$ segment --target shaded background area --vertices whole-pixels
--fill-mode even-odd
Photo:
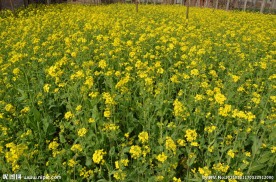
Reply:
[[[101,4],[122,3],[132,3],[155,4],[177,4],[189,6],[202,7],[220,9],[233,10],[254,11],[264,13],[269,13],[276,14],[276,0],[0,0],[0,10],[9,9],[13,10],[20,7],[26,7],[30,4],[38,3],[42,4],[65,3],[71,3],[94,4]]]

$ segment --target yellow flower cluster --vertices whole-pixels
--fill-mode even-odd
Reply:
[[[213,165],[213,169],[219,172],[226,173],[229,169],[229,165],[225,165],[222,163],[218,163]]]
[[[106,153],[103,149],[99,149],[101,150],[96,150],[93,155],[92,158],[94,162],[94,163],[99,164],[100,164],[104,163],[104,159],[103,158]]]
[[[171,137],[166,137],[165,145],[167,150],[170,150],[174,153],[176,153],[176,149],[177,147],[175,143]]]
[[[81,152],[83,150],[81,145],[79,144],[74,144],[71,148],[72,151],[77,152],[77,151]]]
[[[196,130],[187,129],[186,132],[185,136],[187,141],[190,142],[192,142],[197,139],[197,134]]]
[[[204,128],[204,131],[208,131],[206,132],[211,133],[217,129],[217,127],[213,125],[212,126],[208,126]]]
[[[121,170],[117,171],[113,174],[113,175],[116,180],[124,180],[126,176],[126,173],[121,171]]]
[[[65,113],[64,117],[67,121],[68,120],[74,116],[72,113],[72,112],[69,111]]]
[[[174,109],[174,115],[175,117],[179,117],[183,119],[184,120],[186,120],[186,117],[190,115],[189,114],[186,110],[187,110],[185,106],[177,99],[176,100],[175,99],[173,103]]]
[[[80,129],[79,129],[77,133],[79,134],[77,135],[81,137],[85,136],[86,132],[87,134],[87,129],[86,128],[82,128]]]
[[[85,179],[86,179],[94,175],[94,172],[91,170],[86,170],[86,167],[84,167],[79,171],[81,172],[79,172],[81,177]]]
[[[130,153],[132,158],[135,159],[137,159],[139,156],[140,158],[140,156],[142,152],[141,147],[137,145],[133,145],[133,147],[132,145],[129,151],[129,153]]]
[[[201,175],[206,177],[211,175],[211,170],[208,170],[210,169],[206,166],[202,168],[200,167],[199,166],[198,170]]]
[[[128,166],[129,160],[127,159],[122,159],[118,161],[115,161],[115,168],[118,169],[119,169],[123,166],[126,166],[124,167]]]
[[[163,163],[167,160],[168,156],[163,152],[161,154],[157,155],[156,159],[160,162]]]
[[[27,146],[22,144],[16,145],[13,143],[9,143],[5,145],[9,150],[10,151],[6,152],[5,157],[6,161],[12,165],[12,171],[16,172],[19,168],[19,164],[18,166],[17,162],[22,155],[24,155],[24,151],[28,149],[28,147]]]
[[[138,137],[139,139],[142,143],[146,143],[148,141],[149,137],[148,133],[146,132],[143,132],[139,133]]]
[[[231,157],[232,158],[234,158],[235,154],[231,148],[229,151],[228,149],[227,155]]]

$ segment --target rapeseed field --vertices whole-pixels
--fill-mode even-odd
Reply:
[[[92,6],[63,4],[57,5],[31,7],[18,11],[16,16],[8,11],[0,12],[0,174],[42,175],[46,176],[61,175],[61,181],[162,181],[166,182],[201,181],[209,176],[267,176],[267,180],[276,176],[276,30],[276,16],[239,12],[226,12],[221,10],[190,8],[189,20],[185,20],[186,6],[140,5],[138,14],[133,4],[124,5],[120,4]],[[228,181],[239,181],[237,178]]]

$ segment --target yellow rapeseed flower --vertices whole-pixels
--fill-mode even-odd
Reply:
[[[43,87],[44,92],[48,93],[51,85],[49,84],[45,84]]]
[[[71,148],[71,150],[75,152],[80,151],[81,152],[83,150],[81,145],[79,144],[74,144]]]
[[[140,156],[142,152],[141,147],[137,145],[134,145],[130,147],[130,149],[129,153],[130,153],[132,158],[135,159],[137,159],[139,156],[140,158]]]
[[[276,146],[272,146],[274,147],[271,147],[271,153],[276,153]]]
[[[74,115],[73,116],[72,112],[69,111],[65,113],[64,118],[67,120],[71,119]]]
[[[158,161],[163,163],[167,160],[168,156],[163,152],[156,157],[156,158]]]
[[[227,155],[231,157],[232,158],[234,158],[235,154],[231,148],[229,151],[228,149]]]
[[[210,169],[206,166],[202,168],[200,166],[198,169],[199,173],[203,176],[207,176],[206,177],[211,175],[211,170],[208,170]]]
[[[187,129],[186,132],[185,136],[187,141],[191,142],[195,140],[196,140],[197,136],[197,134],[196,130]]]
[[[214,96],[215,101],[221,105],[225,103],[223,102],[227,99],[226,98],[223,94],[219,93],[216,93]]]
[[[176,147],[177,147],[175,143],[171,137],[166,137],[165,145],[167,150],[170,150],[174,153],[176,153]]]
[[[99,149],[101,150],[96,150],[94,153],[92,158],[94,163],[99,164],[105,161],[104,160],[103,158],[106,153],[103,149]]]
[[[11,104],[7,104],[5,107],[5,109],[8,113],[9,112],[13,113],[15,111],[15,107]]]
[[[78,136],[82,137],[87,133],[87,129],[86,128],[82,128],[80,129],[79,129],[77,133],[78,133]]]
[[[142,132],[140,133],[139,133],[138,137],[140,142],[141,140],[142,143],[146,143],[148,141],[149,137],[148,133],[146,132]]]
[[[116,180],[124,180],[126,177],[126,173],[121,170],[117,171],[113,174],[113,175]]]

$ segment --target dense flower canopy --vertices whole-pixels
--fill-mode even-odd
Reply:
[[[163,6],[141,5],[137,14],[134,5],[119,5],[91,6],[62,4],[58,5],[32,7],[19,11],[17,18],[8,11],[0,13],[0,171],[7,174],[38,175],[60,175],[64,181],[86,179],[93,181],[104,179],[111,181],[175,181],[202,180],[202,176],[219,175],[232,176],[255,175],[274,175],[276,159],[276,71],[276,17],[272,15],[264,15],[240,12],[227,12],[219,10],[191,8],[189,20],[185,19],[185,6]]]

